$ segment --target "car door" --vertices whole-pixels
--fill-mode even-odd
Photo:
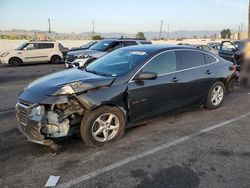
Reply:
[[[49,56],[53,50],[54,46],[54,43],[38,43],[38,48],[39,50],[37,55],[37,59],[40,61],[50,61],[50,56]]]
[[[181,101],[179,78],[181,73],[177,72],[176,55],[174,51],[169,52],[164,52],[156,56],[147,63],[138,73],[135,77],[139,74],[146,72],[152,72],[157,74],[157,78],[152,80],[143,80],[137,81],[133,79],[128,84],[128,91],[129,109],[130,117],[132,122],[137,122],[146,119],[178,109],[180,107]]]
[[[200,51],[190,50],[181,50],[176,52],[178,56],[178,60],[180,60],[180,69],[182,73],[182,84],[181,88],[182,98],[182,103],[181,107],[184,108],[199,104],[202,102],[207,93],[208,89],[215,78],[215,74],[214,65],[213,63],[207,64],[206,63],[205,57],[204,53]]]
[[[233,56],[238,50],[238,49],[232,42],[228,41],[225,41],[221,43],[221,46],[219,50],[219,56],[223,58],[232,62],[233,62]]]
[[[21,53],[22,56],[24,60],[24,62],[35,62],[40,60],[37,57],[38,46],[37,43],[28,43],[23,49]]]

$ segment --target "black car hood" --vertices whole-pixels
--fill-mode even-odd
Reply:
[[[62,71],[45,76],[38,79],[29,84],[26,90],[25,90],[20,94],[19,98],[26,101],[39,103],[40,102],[44,100],[47,96],[51,96],[53,95],[65,85],[76,82],[81,82],[83,87],[86,91],[87,90],[95,88],[102,86],[107,86],[111,84],[115,78],[114,77],[110,77],[102,76],[87,72],[86,71],[74,68],[75,69],[71,69]],[[84,91],[84,89],[81,90]]]

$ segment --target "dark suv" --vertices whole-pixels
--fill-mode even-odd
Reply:
[[[123,47],[135,45],[152,44],[152,42],[147,40],[131,38],[121,38],[119,39],[105,39],[97,43],[86,50],[80,50],[76,51],[68,52],[66,56],[65,63],[66,68],[81,67],[106,54],[112,51]]]

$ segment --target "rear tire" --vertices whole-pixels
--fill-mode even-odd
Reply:
[[[225,87],[224,84],[220,81],[218,81],[214,83],[210,89],[208,94],[206,103],[205,107],[209,109],[215,109],[219,108],[222,104],[224,100],[226,89],[225,91]]]
[[[51,58],[50,62],[54,64],[59,64],[61,62],[61,58],[57,55],[53,55]]]
[[[12,57],[11,59],[10,57],[9,63],[10,65],[15,66],[20,66],[22,64],[22,60],[21,59],[16,57]]]
[[[121,110],[115,107],[105,106],[103,106],[93,111],[86,114],[82,120],[81,126],[80,130],[81,136],[86,145],[93,147],[105,144],[106,143],[121,139],[123,136],[125,131],[125,127],[126,121],[124,114]]]

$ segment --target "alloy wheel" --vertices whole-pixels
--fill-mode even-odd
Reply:
[[[214,106],[218,106],[223,100],[224,94],[224,90],[222,86],[218,85],[216,86],[215,86],[212,92],[211,99],[211,101]]]
[[[95,140],[101,142],[106,142],[113,139],[117,134],[120,126],[119,120],[117,116],[111,113],[107,113],[100,115],[94,122],[92,126],[92,135]]]

